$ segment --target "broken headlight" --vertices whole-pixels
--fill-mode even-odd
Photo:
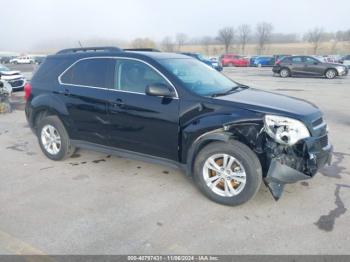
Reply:
[[[265,115],[265,128],[267,132],[276,142],[287,145],[293,145],[300,140],[306,138],[310,136],[310,134],[306,126],[301,122],[295,119],[290,118],[286,117],[271,115]]]

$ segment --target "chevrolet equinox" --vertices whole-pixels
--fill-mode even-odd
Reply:
[[[262,182],[268,187],[276,200],[280,198],[285,184],[312,178],[320,168],[331,161],[332,147],[328,141],[327,126],[323,119],[321,111],[314,105],[303,100],[259,90],[234,82],[212,68],[193,58],[179,54],[156,52],[127,51],[115,47],[66,49],[47,57],[25,88],[26,107],[25,112],[30,126],[36,135],[43,153],[51,160],[61,160],[72,155],[76,148],[85,148],[116,155],[178,167],[191,177],[202,193],[212,200],[225,205],[239,205],[251,199],[257,192]]]

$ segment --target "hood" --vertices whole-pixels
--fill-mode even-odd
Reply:
[[[316,119],[314,118],[320,117],[321,113],[317,106],[311,103],[301,99],[295,98],[288,96],[264,91],[252,88],[248,88],[225,96],[221,96],[214,98],[217,99],[233,102],[239,107],[243,109],[246,109],[264,113],[281,115],[298,119],[305,121],[311,121]]]
[[[18,71],[0,71],[1,79],[4,80],[8,81],[11,80],[23,78],[25,77]]]
[[[323,64],[327,66],[328,67],[332,67],[341,66],[346,67],[344,65],[340,63],[336,63],[324,62]]]
[[[0,74],[4,76],[19,75],[20,75],[20,71],[1,71],[0,69]]]

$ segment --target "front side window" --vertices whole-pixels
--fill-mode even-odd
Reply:
[[[309,57],[305,57],[305,63],[311,65],[316,63],[319,62],[319,61],[313,58]]]
[[[70,68],[62,75],[61,79],[62,83],[67,84],[83,86],[103,88],[111,88],[113,84],[113,76],[115,64],[115,60],[106,58],[95,58],[91,59],[86,59],[79,61]]]
[[[210,96],[226,92],[238,86],[238,84],[229,79],[222,74],[218,72],[213,68],[203,63],[193,59],[187,59],[166,59],[160,60],[160,63],[168,70],[180,80],[187,89],[199,95],[206,96]]]
[[[162,84],[169,85],[167,81],[157,72],[152,68],[146,64],[138,61],[125,59],[125,60],[120,59],[117,63],[116,72],[117,76],[115,78],[116,80],[114,85],[114,89],[118,90],[139,93],[145,94],[145,90],[148,85],[157,84]]]

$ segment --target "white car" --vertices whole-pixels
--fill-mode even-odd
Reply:
[[[1,80],[6,82],[11,85],[13,91],[19,91],[24,89],[24,86],[26,82],[26,80],[22,74],[21,75],[20,71],[13,71],[6,67],[0,64],[0,70]]]
[[[350,67],[350,55],[346,55],[348,56],[344,56],[341,60],[343,65],[348,67],[349,69]]]
[[[19,57],[11,59],[10,62],[12,64],[33,64],[35,63],[35,59],[29,56],[21,56],[23,57]]]

